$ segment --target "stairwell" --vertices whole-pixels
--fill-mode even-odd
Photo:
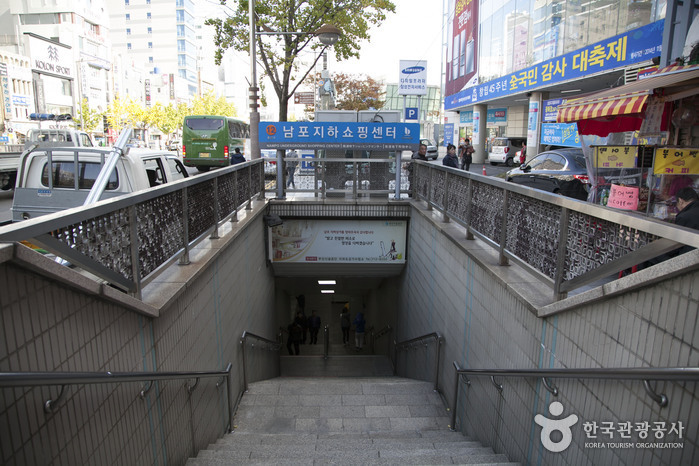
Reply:
[[[334,356],[327,359],[316,356],[282,357],[282,377],[250,384],[248,392],[243,396],[234,420],[234,432],[225,436],[187,461],[188,466],[246,464],[266,465],[325,464],[357,465],[362,464],[511,464],[504,455],[494,453],[492,449],[449,429],[450,413],[431,383],[392,376],[388,359],[382,356],[360,355],[356,356]]]

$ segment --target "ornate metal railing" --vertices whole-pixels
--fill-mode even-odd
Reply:
[[[567,292],[659,256],[684,244],[699,248],[699,233],[691,230],[633,213],[628,213],[517,185],[501,179],[483,176],[424,162],[415,162],[412,192],[413,198],[423,200],[452,220],[466,227],[468,239],[478,237],[499,250],[500,264],[505,265],[510,261],[518,263],[552,287],[556,299],[564,298]]]
[[[219,225],[228,220],[235,220],[239,208],[245,204],[249,210],[253,196],[264,192],[263,162],[258,160],[217,170],[154,188],[96,203],[88,207],[79,207],[13,224],[0,228],[0,242],[28,241],[139,297],[143,286],[151,281],[166,266],[178,260],[183,264],[189,263],[189,250],[208,235],[217,239]]]

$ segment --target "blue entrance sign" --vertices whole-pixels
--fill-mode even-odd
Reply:
[[[348,149],[371,150],[417,150],[419,146],[419,123],[321,122],[259,122],[259,136],[260,148],[265,149]]]
[[[418,118],[418,109],[415,107],[407,107],[409,108],[405,108],[405,119],[408,120],[417,120]]]
[[[495,80],[469,88],[445,98],[445,110],[457,108],[508,96],[509,95],[537,89],[554,84],[581,78],[601,72],[610,71],[648,60],[661,54],[664,20],[660,20],[650,24],[607,39],[563,55],[550,59],[531,67],[504,76]]]
[[[541,142],[542,145],[558,145],[570,147],[581,147],[580,138],[578,132],[576,123],[545,123],[541,125],[542,129]]]
[[[454,123],[444,124],[444,144],[446,145],[455,143],[454,142]]]

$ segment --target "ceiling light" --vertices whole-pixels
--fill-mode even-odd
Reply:
[[[318,284],[321,285],[335,285],[336,283],[336,281],[334,280],[318,280]]]
[[[334,290],[321,290],[321,293],[324,294],[334,294]]]
[[[572,89],[568,90],[563,90],[559,91],[563,94],[564,93],[568,93],[581,92],[581,89]]]

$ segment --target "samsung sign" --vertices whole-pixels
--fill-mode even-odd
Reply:
[[[422,60],[400,60],[400,69],[398,95],[427,95],[427,86],[426,61]]]

